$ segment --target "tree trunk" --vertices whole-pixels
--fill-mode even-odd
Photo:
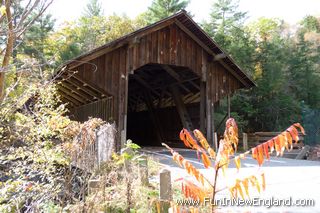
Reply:
[[[2,101],[4,96],[5,82],[5,72],[8,70],[6,70],[9,64],[13,49],[13,47],[15,39],[15,34],[13,28],[12,17],[10,8],[11,4],[11,2],[12,1],[8,0],[5,3],[6,11],[6,15],[8,26],[7,38],[7,42],[1,68],[0,75],[0,102]]]

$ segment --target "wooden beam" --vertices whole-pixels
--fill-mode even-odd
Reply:
[[[155,87],[153,88],[156,89],[162,89],[172,86],[179,86],[179,84],[180,83],[176,82],[171,84],[168,85],[168,84]],[[182,80],[182,84],[183,83],[199,79],[201,77],[196,76],[198,77],[195,77],[190,79]],[[164,92],[167,94],[168,94],[168,92]],[[169,95],[171,96],[170,93]]]
[[[196,83],[192,81],[188,81],[188,83],[189,83],[197,89],[200,90],[200,88]]]
[[[75,96],[74,96],[67,91],[60,88],[58,88],[59,92],[62,92],[63,94],[68,96],[70,100],[71,97],[72,99],[78,101],[80,104],[81,105],[88,103],[87,102]]]
[[[88,88],[84,87],[83,84],[76,81],[70,78],[68,79],[62,80],[63,82],[67,82],[67,83],[72,85],[76,87],[78,89],[76,90],[81,90],[87,94],[93,97],[93,99],[98,99],[98,96],[100,96]]]
[[[169,66],[167,65],[161,65],[162,68],[179,83],[179,86],[183,88],[185,91],[189,93],[191,91],[183,85],[182,80],[183,79],[181,79],[179,74],[175,72],[176,71]]]
[[[143,86],[148,89],[152,92],[159,97],[161,95],[156,91],[144,80],[139,76],[140,75],[135,74],[134,73],[133,78],[137,81]]]
[[[147,91],[145,93],[145,102],[151,117],[152,121],[154,125],[157,136],[158,141],[160,144],[165,141],[164,140],[162,127],[160,123],[160,121],[156,113],[155,112],[154,106],[151,98],[150,93],[151,92]]]
[[[82,79],[79,77],[75,75],[72,75],[71,78],[73,78],[79,81],[79,82],[84,83],[82,84],[86,87],[88,87],[99,94],[100,94],[101,99],[102,98],[110,96],[114,95],[112,94],[110,94],[104,90],[98,87],[97,85],[93,86],[88,82],[86,80]]]
[[[181,120],[183,127],[189,130],[189,131],[193,131],[193,125],[188,112],[185,105],[183,101],[178,87],[176,86],[171,86],[170,88],[172,93],[172,97],[176,106],[177,110]]]
[[[59,82],[58,85],[60,85],[66,88],[67,89],[71,90],[73,93],[77,93],[78,95],[83,97],[85,99],[89,100],[93,100],[94,96],[88,95],[87,93],[79,91],[77,88],[77,87],[67,83],[67,81],[62,81],[64,82]]]
[[[72,92],[72,89],[71,91],[67,89],[60,85],[56,86],[59,87],[57,88],[70,96],[83,103],[87,103],[89,101],[91,101],[87,99],[83,99],[83,97],[78,95],[78,94]]]
[[[82,103],[70,96],[66,94],[62,91],[58,89],[58,91],[62,97],[66,99],[70,102],[74,104],[76,106],[80,106]]]
[[[214,53],[210,48],[206,45],[196,36],[188,29],[178,20],[176,18],[175,24],[182,30],[192,38],[197,43],[205,50],[214,57],[219,54]],[[244,80],[231,68],[223,61],[221,60],[216,61],[221,64],[224,67],[236,78],[246,87],[249,87],[248,83]]]

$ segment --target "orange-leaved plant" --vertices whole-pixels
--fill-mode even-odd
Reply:
[[[162,143],[171,153],[174,161],[178,163],[180,167],[184,168],[187,172],[187,173],[193,177],[193,182],[185,178],[181,178],[178,180],[182,180],[182,192],[185,197],[197,200],[203,202],[206,198],[210,198],[214,201],[216,193],[228,188],[233,198],[241,197],[243,199],[249,196],[249,186],[256,188],[258,192],[266,189],[265,176],[263,172],[243,178],[237,178],[228,186],[221,189],[217,189],[217,180],[220,169],[222,171],[222,175],[225,176],[225,171],[228,167],[231,160],[234,160],[238,172],[241,166],[241,159],[245,159],[246,156],[251,154],[253,159],[255,159],[260,167],[266,159],[270,160],[270,154],[275,150],[277,156],[282,154],[286,148],[289,152],[292,148],[293,141],[298,142],[299,140],[298,128],[302,134],[306,134],[303,128],[299,123],[295,123],[280,134],[273,138],[239,155],[235,156],[238,144],[238,126],[233,118],[229,118],[226,122],[226,128],[222,140],[219,141],[219,147],[217,153],[213,150],[201,132],[196,129],[191,133],[186,129],[182,129],[180,133],[180,138],[187,147],[196,150],[199,159],[201,158],[205,168],[213,170],[214,174],[214,180],[210,180],[207,178],[187,160],[181,155],[166,144]],[[176,212],[180,212],[179,207],[173,205],[173,210]],[[198,211],[192,206],[192,212]]]

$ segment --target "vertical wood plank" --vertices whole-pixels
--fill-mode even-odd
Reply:
[[[177,40],[176,27],[175,25],[171,25],[170,28],[170,64],[174,64],[175,66],[176,62],[177,46]]]
[[[205,115],[206,105],[205,107],[206,103],[206,93],[205,82],[201,81],[200,82],[200,109],[199,107],[200,111],[200,131],[204,133],[205,129]]]

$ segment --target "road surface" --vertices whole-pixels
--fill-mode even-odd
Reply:
[[[218,189],[223,189],[230,182],[236,178],[241,179],[250,175],[262,171],[265,173],[266,185],[266,190],[260,194],[254,189],[252,187],[249,189],[251,198],[258,197],[266,200],[260,202],[269,202],[273,198],[275,206],[282,198],[291,203],[297,201],[306,202],[300,199],[308,199],[314,202],[314,205],[306,207],[296,206],[276,206],[271,207],[261,206],[249,206],[249,205],[240,207],[230,206],[220,207],[221,212],[224,212],[228,210],[242,212],[320,212],[320,162],[303,160],[298,160],[273,157],[268,161],[265,162],[262,167],[257,166],[257,161],[249,157],[241,161],[241,168],[238,173],[233,160],[231,161],[225,177],[221,173],[218,180]],[[144,148],[143,151],[147,154],[151,155],[163,165],[172,172],[172,181],[176,180],[181,177],[185,177],[189,178],[185,170],[180,168],[172,159],[170,152],[163,148],[156,148]],[[195,151],[186,149],[177,148],[176,150],[189,161],[206,176],[209,180],[213,180],[214,174],[212,170],[205,169],[202,164],[198,159]],[[230,198],[230,194],[228,190],[222,190],[217,195],[217,199]]]

